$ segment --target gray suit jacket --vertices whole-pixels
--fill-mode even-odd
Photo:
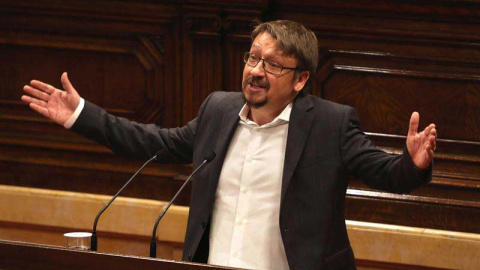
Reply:
[[[431,179],[431,169],[423,171],[417,169],[406,151],[401,155],[394,156],[377,149],[360,129],[356,111],[350,107],[329,102],[313,96],[300,94],[294,102],[290,119],[283,175],[279,224],[290,269],[356,269],[353,253],[349,243],[344,216],[345,195],[350,174],[364,181],[371,187],[398,193],[408,192]],[[217,92],[210,95],[202,105],[196,118],[181,128],[163,129],[153,124],[145,125],[112,116],[88,101],[72,130],[105,145],[120,154],[143,159],[150,158],[160,149],[159,159],[165,163],[193,163],[196,168],[212,150],[218,155],[212,162],[200,170],[194,179],[191,197],[189,218],[184,247],[183,260],[206,262],[208,255],[208,241],[210,217],[220,174],[225,156],[239,120],[238,114],[244,103],[241,93]]]

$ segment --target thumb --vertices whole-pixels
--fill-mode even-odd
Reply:
[[[76,91],[70,81],[69,81],[67,72],[64,72],[61,76],[61,82],[64,89],[68,94],[72,94],[77,92]]]
[[[418,112],[413,112],[410,119],[408,134],[409,136],[413,136],[418,133],[417,132],[419,124],[419,117],[420,117]]]

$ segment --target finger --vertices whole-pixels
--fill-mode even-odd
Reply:
[[[32,102],[32,98],[31,97],[26,95],[22,95],[21,98],[22,101],[29,104]]]
[[[431,134],[426,139],[424,143],[424,147],[426,151],[430,151],[428,150],[435,151],[436,149],[436,139],[435,135]]]
[[[408,135],[411,136],[415,135],[417,132],[419,124],[419,116],[418,112],[413,112],[411,116],[409,126]]]
[[[422,163],[421,161],[422,165],[418,167],[425,170],[429,165],[431,162],[433,158],[433,150],[429,147],[432,147],[427,143],[424,144],[423,158],[423,162]]]
[[[429,153],[434,151],[433,150],[431,147],[431,145],[427,143],[426,145],[425,143],[425,150],[427,154],[428,157],[429,155]]]
[[[428,164],[430,164],[432,159],[433,159],[434,151],[431,149],[428,151],[427,152],[428,162],[429,160]]]
[[[436,149],[436,137],[431,135],[429,138],[430,143],[431,147],[431,148],[434,152]]]
[[[48,110],[44,107],[40,106],[35,103],[30,103],[30,108],[44,116],[44,117],[49,118],[50,118],[50,114]]]
[[[435,125],[433,124],[431,124],[425,128],[424,131],[424,135],[427,137],[431,134],[432,130],[436,129],[435,128]]]
[[[38,106],[45,107],[47,106],[47,103],[44,101],[31,97],[32,96],[23,95],[20,99],[26,103],[30,104],[34,104]]]
[[[434,149],[432,144],[428,143],[425,145],[425,149],[427,156],[427,158],[430,162],[433,157]]]
[[[41,100],[47,101],[48,100],[50,95],[44,92],[27,85],[25,85],[23,89],[24,91],[32,96],[33,96]]]
[[[69,81],[67,72],[64,72],[61,76],[61,82],[65,91],[70,94],[75,90],[73,86],[70,81]]]
[[[31,86],[33,86],[33,88],[36,88],[45,92],[48,94],[52,94],[55,90],[57,90],[56,88],[50,85],[37,80],[32,80],[30,83]]]

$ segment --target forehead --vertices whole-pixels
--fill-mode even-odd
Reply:
[[[251,49],[254,50],[262,50],[262,51],[278,55],[283,55],[283,53],[277,46],[277,41],[267,32],[262,32],[256,37],[252,43]]]
[[[278,48],[276,39],[272,37],[272,35],[267,32],[262,32],[256,37],[252,43],[251,52],[259,54],[262,58],[269,58],[273,60],[284,62],[284,64],[292,65],[296,65],[297,61],[295,57],[285,54],[284,51]]]

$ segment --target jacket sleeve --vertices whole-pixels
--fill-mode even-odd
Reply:
[[[197,117],[184,126],[175,128],[162,128],[154,124],[142,124],[123,118],[113,116],[95,104],[85,101],[85,106],[78,118],[70,130],[99,143],[107,147],[116,153],[129,158],[148,159],[157,153],[157,160],[163,163],[180,163],[187,164],[192,162],[193,156],[193,152],[197,130],[209,101],[214,94],[213,93],[202,103]]]
[[[192,120],[185,126],[178,128],[162,128],[154,124],[142,124],[119,117],[115,117],[96,105],[86,101],[85,106],[71,130],[87,138],[97,142],[107,147],[118,154],[129,158],[146,159],[150,158],[158,152],[159,160],[165,163],[190,163],[192,159],[192,147],[194,142],[197,125],[197,119]]]
[[[425,170],[421,170],[415,166],[405,146],[403,154],[399,155],[391,155],[375,147],[365,134],[361,131],[357,113],[353,108],[348,107],[345,112],[342,124],[341,138],[340,140],[343,164],[351,174],[363,181],[370,187],[396,193],[407,193],[421,185],[430,181],[432,177],[432,164]]]

